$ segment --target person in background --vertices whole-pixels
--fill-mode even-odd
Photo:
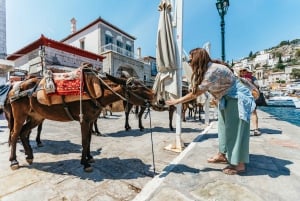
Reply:
[[[222,171],[226,174],[232,175],[242,173],[246,171],[246,164],[249,163],[249,150],[250,128],[250,116],[255,107],[254,99],[249,89],[243,85],[228,66],[224,63],[218,60],[212,60],[206,50],[202,48],[196,48],[190,51],[190,65],[192,69],[192,90],[184,96],[177,99],[171,99],[166,101],[166,105],[174,105],[187,102],[206,92],[207,91],[211,93],[218,102],[218,128],[219,152],[207,161],[211,163],[230,163]]]
[[[253,72],[248,68],[240,68],[239,71],[238,75],[247,79],[252,83],[259,89],[259,87],[257,79],[254,75],[253,77]],[[258,128],[258,122],[257,107],[255,107],[255,109],[252,114],[251,116],[251,120],[253,124],[254,130],[254,136],[260,136],[261,134],[261,133]]]

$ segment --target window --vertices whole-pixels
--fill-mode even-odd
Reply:
[[[117,48],[117,52],[122,53],[123,45],[123,41],[121,36],[117,36],[117,43],[116,41]]]
[[[113,38],[111,36],[107,35],[105,35],[105,44],[112,44],[113,42]]]
[[[128,44],[127,43],[125,49],[130,52],[132,51],[132,46]]]
[[[84,40],[80,40],[80,48],[84,50],[85,48],[85,41]]]
[[[112,44],[113,42],[113,37],[110,31],[107,30],[105,33],[105,44],[107,45],[108,44]]]

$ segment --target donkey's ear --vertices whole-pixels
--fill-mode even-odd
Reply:
[[[106,72],[106,77],[111,81],[117,84],[122,85],[126,85],[126,80],[124,79],[118,78],[111,75],[107,73]]]

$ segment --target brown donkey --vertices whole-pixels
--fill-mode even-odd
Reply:
[[[147,88],[138,81],[122,79],[107,75],[106,77],[112,81],[118,84],[118,86],[111,88],[103,81],[100,82],[102,93],[101,97],[95,99],[91,99],[79,101],[75,101],[62,104],[45,105],[40,103],[35,95],[22,97],[17,100],[11,102],[7,102],[5,106],[5,111],[11,114],[10,122],[13,121],[12,129],[10,135],[11,154],[9,159],[11,162],[11,169],[18,169],[19,166],[16,155],[16,146],[18,137],[20,136],[27,157],[25,158],[30,165],[33,161],[33,155],[31,147],[29,143],[29,136],[32,129],[41,124],[44,119],[65,122],[76,120],[80,122],[82,142],[82,150],[81,163],[84,167],[84,170],[88,172],[92,171],[92,167],[89,163],[94,162],[92,155],[90,153],[90,147],[92,126],[93,122],[97,119],[103,107],[111,103],[127,97],[128,101],[133,104],[144,104],[148,103],[151,104],[155,100],[153,91]],[[25,91],[32,88],[32,85],[37,84],[39,80],[35,78],[22,82],[21,90]],[[95,76],[101,80],[100,77],[95,75]],[[67,105],[68,112],[65,110]],[[12,98],[10,95],[8,99]]]

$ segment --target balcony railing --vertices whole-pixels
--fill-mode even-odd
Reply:
[[[134,58],[134,53],[123,48],[122,48],[110,43],[110,44],[105,45],[101,47],[101,52],[110,51],[108,50],[116,52],[122,55],[129,57]]]

